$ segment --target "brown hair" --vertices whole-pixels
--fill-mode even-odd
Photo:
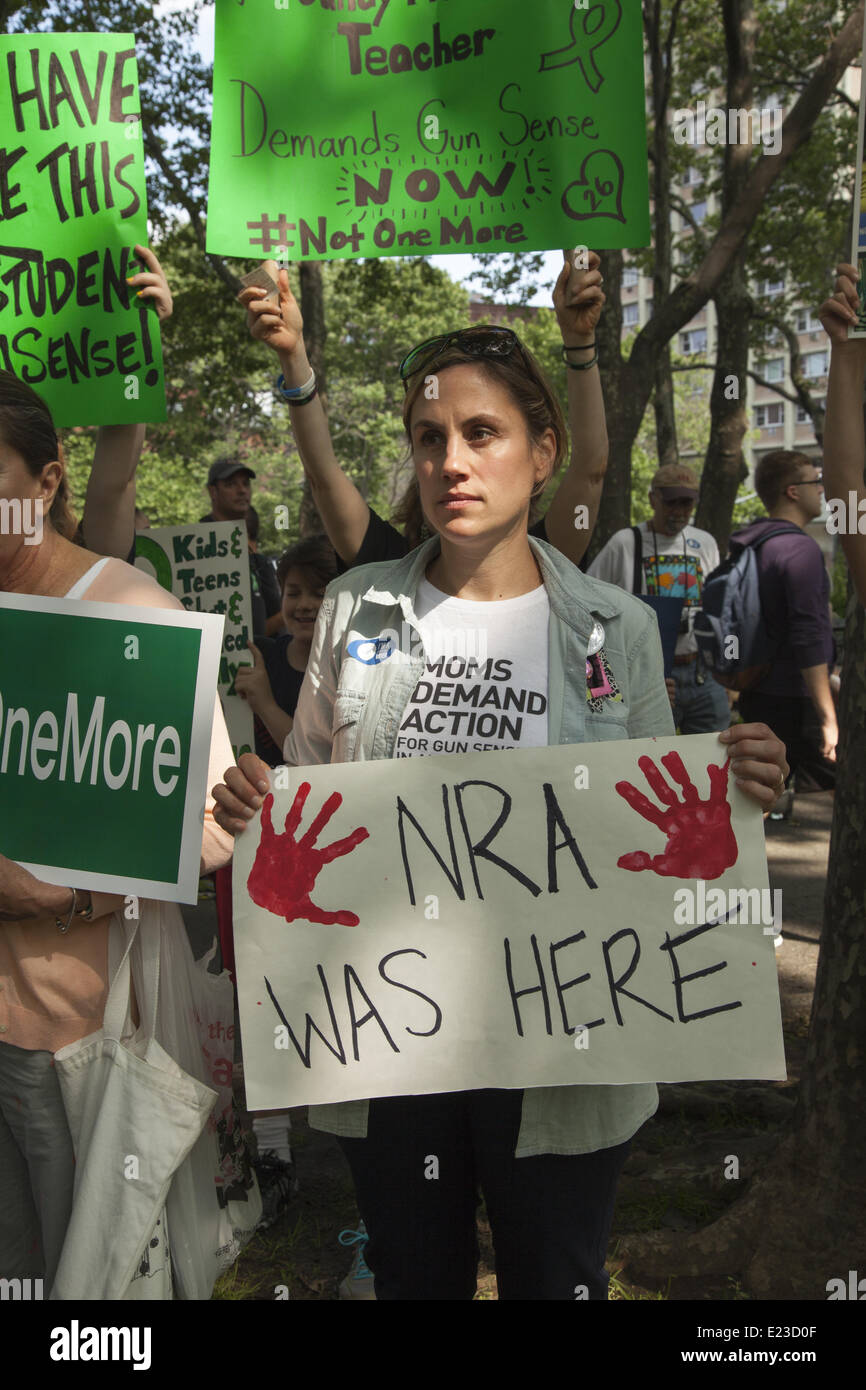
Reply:
[[[298,568],[309,570],[324,588],[338,575],[337,557],[331,544],[326,535],[318,534],[302,539],[287,549],[280,559],[277,568],[277,579],[281,594],[288,573],[291,569]]]
[[[40,396],[11,372],[0,370],[0,435],[9,447],[19,454],[33,477],[38,478],[46,464],[57,461],[65,469],[49,508],[48,514],[55,531],[68,540],[73,540],[77,530],[77,522],[71,510],[62,448],[47,406]]]
[[[409,385],[403,405],[402,417],[411,455],[411,437],[410,422],[412,409],[430,371],[438,373],[453,365],[471,365],[481,368],[494,383],[504,388],[523,416],[532,445],[537,445],[548,429],[553,431],[557,446],[549,476],[536,486],[531,495],[532,503],[541,496],[566,456],[568,441],[566,424],[560,404],[536,359],[523,344],[507,357],[473,355],[456,341],[431,362],[421,366],[413,375],[415,383]],[[419,543],[425,527],[417,480],[413,477],[392,515],[393,524],[401,526],[411,547]],[[472,327],[482,329],[491,325],[479,324]],[[534,520],[534,506],[529,519]]]
[[[780,449],[770,452],[761,458],[756,467],[754,477],[755,489],[765,507],[769,510],[776,506],[783,496],[786,488],[797,481],[803,466],[812,467],[815,462],[802,452]]]

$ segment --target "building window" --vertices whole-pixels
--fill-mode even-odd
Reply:
[[[758,293],[767,296],[775,296],[780,294],[784,291],[785,283],[784,278],[777,280],[766,279],[758,282]]]
[[[685,355],[707,351],[707,328],[700,328],[680,333],[680,350]]]
[[[695,167],[689,166],[682,178],[681,185],[685,187],[693,187],[699,185],[703,182],[703,176]]]
[[[776,430],[784,424],[784,407],[782,402],[757,405],[754,411],[754,422],[756,428]]]
[[[828,355],[826,351],[806,353],[803,358],[803,376],[807,379],[819,378],[827,375],[828,367]]]
[[[707,204],[706,200],[702,200],[691,204],[690,210],[694,220],[698,225],[702,224],[706,217],[707,213]]]
[[[811,310],[807,309],[801,309],[797,311],[796,324],[796,329],[797,333],[823,331],[821,323]]]
[[[777,383],[783,381],[785,373],[784,368],[784,358],[780,357],[765,361],[761,366],[762,370],[759,369],[759,373],[765,381]]]
[[[638,324],[639,320],[639,307],[638,303],[625,304],[623,311],[623,321],[625,326],[634,326]]]
[[[629,266],[625,266],[623,273],[623,278],[622,283],[624,288],[631,288],[638,284],[639,278],[639,272],[635,267]]]

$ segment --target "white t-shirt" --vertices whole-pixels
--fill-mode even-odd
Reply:
[[[548,640],[549,600],[544,586],[515,598],[482,603],[448,596],[422,578],[416,597],[415,610],[427,657],[426,670],[417,685],[404,714],[395,749],[395,757],[487,751],[520,747],[539,747],[548,745]]]
[[[697,643],[692,631],[695,614],[700,607],[700,600],[705,578],[721,563],[717,544],[712,534],[688,525],[674,538],[653,530],[650,521],[639,524],[642,537],[641,594],[680,598],[683,603],[683,616],[689,629],[677,637],[676,654],[697,651]],[[634,571],[634,537],[631,527],[615,533],[587,569],[590,575],[632,592]]]

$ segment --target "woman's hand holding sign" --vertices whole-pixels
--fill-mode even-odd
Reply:
[[[553,302],[558,322],[565,344],[575,344],[581,339],[593,340],[606,297],[601,288],[603,281],[600,270],[601,259],[597,252],[586,250],[586,267],[577,266],[574,261],[575,252],[563,251],[565,262],[553,290]]]
[[[279,268],[273,260],[265,260],[263,267],[277,283],[279,290],[278,306],[268,297],[266,289],[253,287],[243,290],[238,296],[239,302],[247,309],[247,324],[252,337],[265,343],[277,353],[292,357],[303,345],[303,321],[299,307],[291,289],[287,269]]]
[[[216,802],[215,821],[232,836],[241,833],[257,809],[262,808],[262,828],[260,844],[247,886],[254,902],[290,922],[299,919],[324,924],[358,925],[357,915],[348,910],[326,911],[311,902],[310,893],[322,868],[334,859],[349,853],[370,835],[366,828],[358,827],[348,835],[322,848],[315,848],[315,842],[324,827],[342,803],[342,796],[336,792],[328,798],[301,839],[295,838],[310,788],[309,783],[302,783],[287,814],[282,835],[275,833],[271,818],[273,795],[269,790],[268,765],[253,754],[243,754],[237,767],[230,768],[225,772],[226,783],[214,788],[213,795]]]
[[[729,770],[734,772],[736,785],[768,812],[782,793],[789,772],[784,745],[764,724],[737,724],[719,734],[720,741],[731,744],[729,761],[722,765],[710,764],[707,768],[711,791],[708,800],[702,800],[689,777],[679,753],[674,750],[660,759],[672,780],[682,788],[682,802],[649,756],[639,759],[639,765],[656,797],[669,809],[661,810],[628,781],[617,782],[616,790],[638,814],[664,832],[669,840],[663,852],[652,857],[645,851],[633,851],[619,858],[618,866],[636,872],[651,868],[657,874],[709,880],[718,876],[737,861],[738,847],[730,822],[731,809],[727,797]]]

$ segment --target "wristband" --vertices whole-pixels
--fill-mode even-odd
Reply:
[[[307,398],[309,393],[315,389],[316,380],[314,371],[311,370],[311,378],[301,387],[287,387],[283,373],[277,377],[275,385],[278,392],[288,401],[296,401],[300,398]]]
[[[568,360],[566,353],[570,350],[576,350],[563,347],[561,351],[562,358],[568,368],[573,370],[580,371],[588,370],[598,362],[598,352],[594,343],[586,347],[593,346],[593,356],[585,362],[581,363],[573,363]]]
[[[293,407],[299,407],[307,404],[318,395],[317,386],[314,386],[311,392],[301,399],[292,399],[288,401],[288,404]]]

